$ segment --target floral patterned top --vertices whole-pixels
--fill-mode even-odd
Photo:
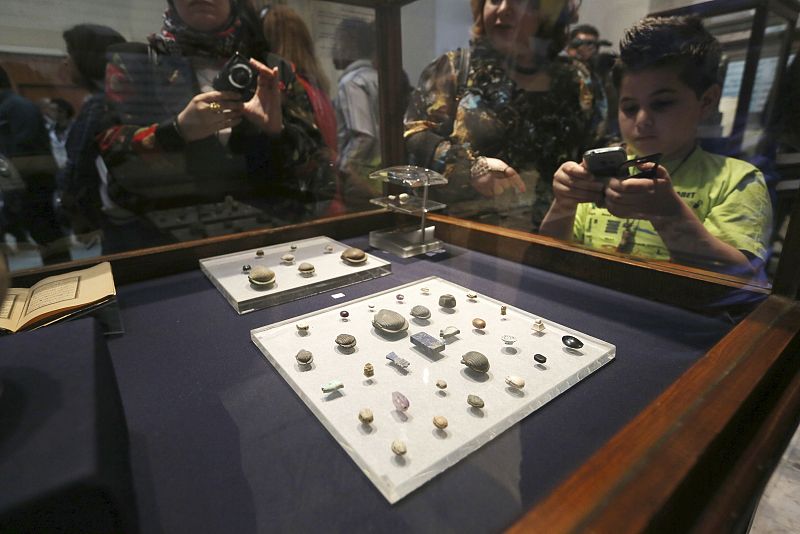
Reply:
[[[577,157],[578,150],[585,147],[590,137],[589,125],[592,112],[592,93],[581,81],[570,62],[556,57],[545,67],[550,77],[550,90],[543,92],[525,91],[508,76],[505,58],[489,46],[485,40],[479,39],[472,43],[468,52],[461,49],[448,52],[431,63],[423,72],[405,117],[405,136],[410,162],[442,172],[450,181],[448,185],[430,190],[432,197],[447,203],[451,214],[473,217],[488,209],[524,208],[530,215],[530,229],[537,230],[552,200],[552,176],[562,162]],[[503,207],[494,200],[483,199],[470,185],[470,167],[478,156],[499,158],[513,167],[530,187],[527,196],[517,195]]]

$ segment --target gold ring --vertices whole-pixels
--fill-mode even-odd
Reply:
[[[217,102],[212,102],[208,105],[208,109],[209,109],[215,113],[221,113],[222,109],[221,105]]]

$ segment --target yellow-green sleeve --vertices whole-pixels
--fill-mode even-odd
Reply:
[[[772,206],[765,181],[760,171],[752,170],[727,194],[723,202],[713,207],[703,222],[706,229],[714,236],[743,252],[764,260],[766,259],[772,224]]]
[[[578,243],[584,243],[585,230],[585,226],[588,214],[588,211],[592,204],[590,203],[580,203],[577,207],[573,227],[573,240]]]

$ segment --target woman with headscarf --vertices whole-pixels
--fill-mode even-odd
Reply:
[[[432,196],[448,204],[450,214],[475,217],[498,216],[492,222],[536,230],[552,200],[552,176],[560,163],[574,156],[586,141],[592,106],[591,93],[581,85],[573,66],[557,57],[566,40],[566,26],[573,20],[574,8],[568,0],[471,0],[473,22],[471,47],[448,52],[431,63],[423,72],[406,114],[405,137],[411,163],[428,167],[443,173],[449,180],[448,185],[431,189]],[[513,220],[516,212],[524,213],[523,220]]]
[[[104,131],[99,144],[109,171],[109,198],[127,208],[140,211],[220,199],[224,195],[236,196],[265,209],[283,221],[310,215],[314,208],[314,194],[319,192],[326,173],[322,140],[305,92],[295,78],[289,64],[268,50],[254,11],[246,0],[169,0],[161,32],[150,36],[148,44],[113,48],[107,76],[107,95],[116,125]]]

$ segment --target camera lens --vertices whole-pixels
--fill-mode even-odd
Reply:
[[[253,71],[248,65],[242,64],[238,64],[231,67],[228,77],[230,84],[237,88],[242,89],[249,85],[253,76]]]

